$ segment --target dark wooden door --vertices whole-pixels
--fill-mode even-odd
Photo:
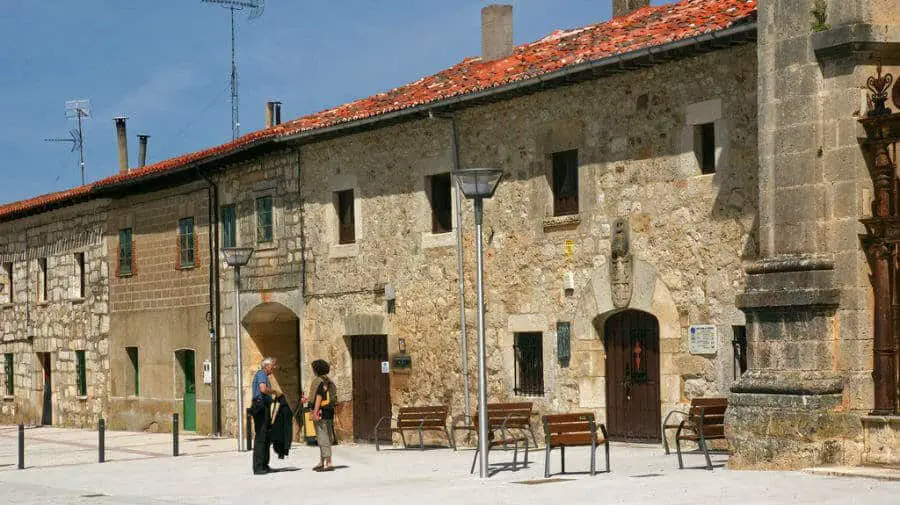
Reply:
[[[352,403],[354,440],[365,442],[374,442],[374,429],[381,417],[391,416],[390,389],[389,373],[382,373],[382,362],[388,361],[387,338],[383,335],[373,335],[369,336],[351,336],[352,378]],[[382,433],[378,436],[385,441],[391,440],[389,434]]]
[[[650,314],[632,310],[610,316],[605,325],[606,358],[607,424],[610,438],[625,440],[660,442],[660,398],[659,330],[657,320]]]
[[[41,424],[47,426],[52,425],[52,384],[51,361],[50,353],[40,353],[38,354],[42,369],[43,380],[42,417]]]

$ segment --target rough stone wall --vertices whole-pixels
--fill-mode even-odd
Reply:
[[[108,424],[111,429],[170,431],[172,413],[178,413],[184,422],[185,372],[176,356],[177,351],[194,350],[194,381],[196,389],[196,411],[197,431],[207,433],[211,431],[211,385],[203,383],[202,362],[210,360],[209,327],[206,316],[209,310],[209,240],[207,187],[203,181],[164,190],[143,192],[112,201],[108,217],[106,243],[110,265],[110,408]],[[181,267],[179,257],[179,219],[194,217],[194,266]],[[132,228],[133,272],[129,275],[119,273],[118,266],[119,230]],[[137,347],[139,390],[136,396],[132,383],[134,371],[125,347]]]
[[[602,336],[596,327],[573,327],[573,358],[569,368],[557,365],[555,322],[609,314],[578,314],[592,290],[610,289],[590,284],[593,276],[608,270],[611,222],[624,215],[630,223],[633,255],[657,272],[637,287],[667,298],[656,305],[676,308],[656,315],[663,331],[662,360],[669,377],[664,379],[662,401],[666,409],[693,396],[725,394],[731,377],[730,335],[721,332],[717,356],[688,355],[685,334],[689,324],[742,325],[743,317],[732,302],[745,283],[740,260],[756,256],[756,47],[749,45],[462,111],[457,118],[461,166],[492,166],[504,169],[505,178],[494,198],[485,203],[485,266],[487,358],[491,401],[513,400],[513,340],[515,331],[542,331],[545,396],[532,398],[541,412],[592,409],[604,415],[605,384],[583,378],[603,376]],[[424,177],[451,169],[449,126],[443,120],[422,120],[300,147],[301,187],[308,233],[309,297],[302,329],[306,356],[330,359],[342,402],[350,400],[352,378],[345,319],[355,315],[382,314],[391,354],[397,352],[398,337],[403,337],[414,362],[410,372],[391,376],[393,405],[450,403],[454,414],[462,413],[455,237],[432,235]],[[575,219],[552,219],[550,154],[569,149],[579,149],[580,215]],[[470,374],[474,401],[475,376],[474,260],[472,206],[466,202],[463,213]],[[353,188],[356,196],[357,244],[337,245],[333,191]],[[715,121],[719,169],[715,175],[701,175],[693,150],[693,124]],[[387,315],[379,289],[389,282],[396,289],[396,314]],[[575,291],[567,295],[562,284],[566,273],[574,276]]]
[[[0,354],[14,353],[14,395],[0,400],[0,423],[41,424],[43,408],[43,369],[36,353],[49,353],[50,360],[53,424],[72,427],[93,427],[106,409],[108,386],[109,352],[108,344],[109,316],[106,250],[102,244],[108,201],[96,200],[0,224],[0,262],[13,264],[13,301],[0,306]],[[76,350],[85,350],[87,396],[80,396],[77,387]],[[84,254],[85,297],[80,297],[76,253]],[[46,296],[39,300],[41,282],[39,258],[46,258],[47,284]],[[34,340],[25,337],[29,322],[33,329]],[[9,286],[4,274],[3,285]]]

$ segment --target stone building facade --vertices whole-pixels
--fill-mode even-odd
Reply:
[[[49,424],[72,427],[92,427],[105,410],[108,401],[109,341],[109,298],[107,253],[102,243],[108,202],[101,198],[38,214],[0,222],[0,286],[0,353],[4,361],[3,397],[0,401],[0,423]]]

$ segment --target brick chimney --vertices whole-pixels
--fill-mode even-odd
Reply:
[[[487,62],[502,59],[512,55],[513,49],[513,22],[511,5],[490,5],[482,8],[482,61]]]
[[[281,124],[281,102],[277,101],[267,101],[266,104],[266,119],[265,123],[266,129]]]
[[[650,0],[613,0],[612,5],[613,17],[618,17],[626,15],[636,10],[650,5]]]
[[[118,150],[120,167],[120,173],[127,173],[129,168],[128,165],[127,137],[126,130],[126,125],[127,117],[122,116],[114,118],[116,126]]]

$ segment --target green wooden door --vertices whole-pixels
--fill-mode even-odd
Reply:
[[[184,379],[183,414],[183,424],[182,429],[185,431],[196,431],[196,387],[195,380],[194,351],[186,350],[182,352],[182,368],[184,372]]]

